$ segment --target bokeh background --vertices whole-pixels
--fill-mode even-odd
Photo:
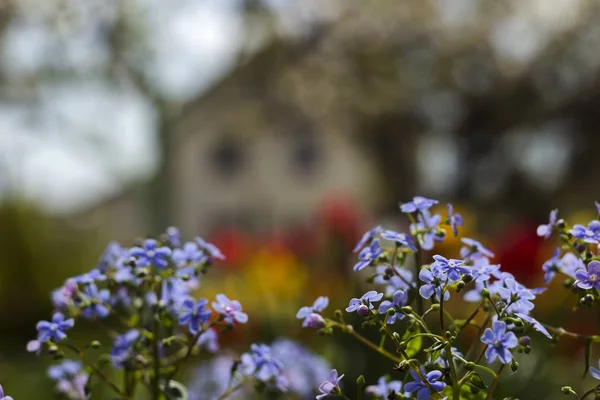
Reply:
[[[592,0],[380,0],[368,2],[356,0],[0,0],[0,380],[17,400],[51,398],[51,382],[45,377],[45,364],[25,351],[25,343],[35,335],[34,324],[50,314],[49,292],[70,276],[91,269],[110,239],[130,245],[133,238],[158,234],[174,224],[189,238],[199,234],[219,246],[227,258],[203,284],[199,294],[208,298],[221,290],[242,301],[252,323],[223,340],[223,345],[242,351],[251,341],[269,341],[282,336],[303,340],[354,379],[365,369],[371,383],[384,371],[380,358],[365,355],[363,348],[337,335],[334,341],[300,329],[295,310],[325,293],[338,308],[364,289],[352,272],[354,244],[365,229],[380,223],[400,231],[408,228],[396,205],[418,194],[452,202],[466,220],[463,235],[480,239],[497,253],[496,261],[530,286],[540,284],[540,265],[550,257],[556,243],[543,243],[534,233],[554,206],[573,223],[595,218],[594,200],[600,199],[600,145],[600,3]],[[581,382],[583,347],[566,339],[549,353],[550,345],[535,344],[532,355],[520,358],[522,373],[503,382],[501,391],[524,399],[561,398],[560,385],[591,388],[591,378]],[[536,316],[583,333],[598,332],[597,316],[580,310],[570,314],[575,298],[558,285],[539,297]],[[453,255],[461,244],[451,238],[438,251]]]

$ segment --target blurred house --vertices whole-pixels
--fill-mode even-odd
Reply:
[[[167,139],[170,189],[170,219],[186,233],[204,233],[218,226],[236,227],[251,230],[285,226],[308,219],[327,195],[336,195],[370,209],[377,201],[377,170],[357,139],[357,129],[351,118],[343,119],[323,108],[319,116],[306,114],[276,82],[282,82],[276,76],[289,74],[306,48],[278,40],[239,65],[196,100],[188,104],[175,122],[173,133]],[[80,214],[77,218],[108,226],[111,237],[127,239],[152,230],[147,221],[144,204],[148,200],[142,188],[133,188]]]

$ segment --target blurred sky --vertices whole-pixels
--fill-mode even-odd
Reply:
[[[20,105],[0,104],[0,159],[4,160],[0,166],[9,169],[9,173],[0,175],[6,179],[8,174],[19,191],[40,201],[50,210],[61,211],[79,207],[118,190],[120,186],[151,173],[156,161],[156,151],[151,133],[154,128],[151,110],[142,97],[127,88],[108,87],[102,80],[73,80],[69,82],[43,85],[38,98],[32,104]],[[180,7],[173,7],[170,2],[144,0],[155,56],[148,68],[160,90],[172,98],[181,100],[195,96],[216,78],[226,72],[237,50],[239,18],[229,1],[179,1]],[[39,21],[48,10],[42,8],[35,10],[29,9],[21,22],[10,27],[2,53],[2,66],[14,79],[41,69],[48,60],[47,53],[60,49],[69,62],[85,69],[106,61],[106,55],[95,43],[92,29],[68,28],[51,36]],[[86,148],[83,142],[95,137],[108,145],[99,156],[95,147]],[[109,7],[98,6],[97,11],[110,12]]]
[[[20,15],[9,26],[0,49],[0,67],[10,81],[24,81],[48,67],[74,66],[84,79],[51,80],[39,86],[36,95],[17,102],[0,101],[0,193],[6,193],[9,187],[39,201],[50,211],[66,211],[87,205],[153,172],[157,153],[153,136],[154,125],[151,106],[128,85],[107,84],[106,80],[89,78],[85,73],[107,63],[109,56],[97,39],[98,34],[115,15],[115,8],[102,0],[88,0],[85,6],[74,10],[80,17],[76,23],[59,23],[50,31],[43,21],[56,11],[58,0],[19,0]],[[228,71],[243,44],[248,45],[239,11],[239,0],[136,0],[147,35],[147,42],[152,44],[152,57],[145,60],[144,70],[164,97],[182,103],[198,95],[213,82]],[[534,0],[526,2],[509,2],[513,10],[490,27],[488,38],[506,75],[517,73],[543,49],[550,36],[576,23],[581,15],[583,2]],[[551,174],[550,166],[535,160],[567,157],[569,143],[560,126],[552,126],[534,143],[524,146],[525,135],[514,132],[509,144],[517,151],[524,168],[543,179]],[[280,29],[292,35],[300,32],[315,19],[334,19],[338,13],[340,2],[311,0],[301,4],[284,0],[268,0],[268,5],[275,11]],[[443,40],[450,40],[478,27],[477,0],[432,1],[437,8],[440,27],[449,33]],[[429,164],[427,175],[439,178],[431,185],[439,185],[449,181],[445,175],[457,164],[455,152],[446,151],[454,145],[449,138],[434,137],[421,148],[426,158],[433,157],[440,162]],[[427,113],[451,113],[456,104],[451,99],[440,105],[424,104]],[[68,3],[77,8],[78,1]]]

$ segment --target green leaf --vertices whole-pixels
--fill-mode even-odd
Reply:
[[[412,357],[418,353],[421,349],[423,342],[422,336],[420,336],[411,340],[408,344],[405,350],[408,356]],[[420,329],[418,327],[412,331],[407,329],[402,338],[402,341],[406,341],[415,335],[420,333]]]
[[[582,379],[583,378],[585,378],[588,372],[591,362],[591,349],[593,342],[592,338],[588,338],[586,339],[585,348],[585,368]]]
[[[480,376],[476,373],[472,373],[469,378],[469,382],[475,387],[479,389],[486,389],[487,387]]]

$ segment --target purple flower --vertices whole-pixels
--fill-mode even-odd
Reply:
[[[89,284],[93,283],[97,281],[105,281],[107,278],[105,274],[98,269],[94,269],[82,275],[80,275],[72,278],[76,283]]]
[[[402,313],[397,312],[401,307],[406,305],[408,301],[408,296],[406,292],[400,290],[395,292],[393,296],[392,301],[386,300],[380,303],[378,310],[379,314],[386,314],[392,307],[395,311],[392,315],[388,316],[387,323],[391,324],[395,323],[397,319],[403,319],[405,315]]]
[[[420,196],[415,196],[412,201],[402,204],[400,208],[403,213],[412,213],[418,211],[423,212],[428,210],[434,205],[439,202],[436,200],[430,199]]]
[[[189,331],[194,335],[199,334],[201,323],[207,323],[213,313],[205,308],[209,301],[205,299],[199,299],[196,304],[192,298],[186,298],[181,305],[181,312],[179,318],[179,325],[189,325]]]
[[[314,302],[312,306],[307,306],[300,308],[295,317],[299,319],[304,319],[302,326],[307,328],[312,321],[314,326],[314,322],[319,322],[318,318],[312,316],[313,314],[317,315],[325,309],[328,305],[329,301],[328,297],[321,296],[317,298]]]
[[[465,259],[475,259],[484,256],[491,258],[495,255],[481,243],[473,239],[467,238],[462,238],[461,241],[468,247],[463,247],[460,252],[461,258]]]
[[[181,243],[181,235],[179,229],[175,227],[171,227],[167,228],[166,233],[168,239],[170,243],[173,247],[180,247]]]
[[[212,353],[217,353],[220,349],[217,332],[214,328],[210,328],[200,335],[196,344],[197,345],[204,348],[208,351]]]
[[[537,231],[537,235],[546,239],[547,239],[551,236],[552,232],[553,229],[556,223],[558,214],[558,209],[555,209],[550,212],[549,216],[549,220],[548,224],[543,224],[538,226]]]
[[[87,373],[81,371],[81,363],[70,360],[65,360],[62,364],[51,366],[48,370],[48,376],[53,380],[57,381],[56,388],[58,392],[63,394],[70,399],[84,400],[88,398],[85,392],[85,386],[87,383],[89,377]]]
[[[268,382],[272,379],[277,379],[281,374],[283,370],[283,364],[272,356],[270,347],[264,344],[252,344],[250,353],[244,353],[241,357],[241,368],[244,374],[254,376],[264,382]]]
[[[284,367],[282,374],[287,379],[289,386],[289,391],[299,396],[293,398],[303,399],[314,398],[314,390],[322,382],[328,378],[331,368],[325,360],[298,343],[288,339],[278,339],[271,344],[271,352],[273,357],[281,361]]]
[[[42,321],[38,322],[36,327],[38,332],[38,342],[46,342],[49,340],[56,342],[60,341],[66,338],[67,336],[65,332],[70,329],[74,326],[74,319],[66,319],[62,313],[58,312],[53,314],[51,322],[46,321]]]
[[[10,396],[5,396],[4,391],[2,385],[0,385],[0,400],[12,400],[14,399]]]
[[[600,239],[600,221],[591,221],[586,228],[584,225],[578,224],[573,227],[569,232],[576,238],[582,240],[587,243],[592,243],[597,244]]]
[[[178,314],[180,312],[182,304],[189,296],[190,291],[185,282],[177,278],[171,278],[169,279],[163,279],[161,286],[161,298],[159,299],[154,291],[148,292],[146,296],[146,302],[151,305],[157,304],[160,301],[168,310],[174,314]]]
[[[307,327],[313,329],[319,329],[324,327],[325,325],[325,319],[319,314],[315,313],[311,313],[311,314],[307,316],[303,323],[302,327]]]
[[[419,279],[426,283],[419,288],[419,293],[423,298],[428,299],[435,295],[436,300],[441,301],[442,290],[446,283],[447,277],[439,267],[432,265],[431,270],[423,268],[419,273]],[[450,295],[449,291],[445,290],[443,300],[446,301],[449,299]]]
[[[434,255],[433,258],[436,261],[432,264],[432,268],[436,268],[439,267],[441,271],[447,274],[450,283],[455,282],[461,279],[461,274],[466,274],[471,272],[470,268],[464,265],[464,261],[455,259],[451,259],[449,260],[444,257],[440,255]]]
[[[232,324],[234,320],[240,323],[246,323],[248,320],[248,315],[241,311],[242,307],[239,301],[235,300],[231,300],[223,294],[217,294],[216,297],[217,302],[212,302],[213,309],[220,314],[225,322]]]
[[[77,283],[72,277],[65,282],[63,286],[59,288],[52,292],[51,296],[53,305],[58,309],[62,309],[72,304],[75,295],[79,289]]]
[[[136,329],[132,329],[122,335],[116,337],[113,343],[113,347],[111,348],[110,355],[113,365],[117,368],[122,367],[124,362],[131,358],[133,353],[133,346],[140,336],[140,332]]]
[[[413,238],[409,235],[403,233],[399,233],[391,230],[385,230],[381,232],[381,236],[383,239],[391,241],[409,248],[409,249],[413,251],[417,251]]]
[[[544,272],[544,280],[546,284],[549,284],[555,276],[557,271],[561,268],[559,267],[560,263],[560,255],[561,249],[556,247],[555,253],[554,251],[553,256],[542,265],[542,268]]]
[[[61,364],[52,366],[48,369],[47,373],[50,379],[54,380],[58,380],[68,378],[76,374],[81,370],[82,366],[80,362],[71,360],[64,360]]]
[[[357,253],[359,251],[377,235],[383,229],[379,226],[376,226],[376,227],[364,233],[363,235],[353,250],[354,253]]]
[[[499,271],[501,265],[493,265],[489,264],[489,259],[486,257],[482,257],[474,260],[470,272],[474,280],[479,283],[487,281]]]
[[[100,258],[99,263],[97,267],[101,272],[105,273],[108,266],[116,266],[124,260],[128,255],[128,250],[122,248],[120,244],[116,242],[110,242],[107,246],[103,254]]]
[[[410,382],[405,385],[405,390],[410,393],[417,392],[415,397],[419,400],[427,400],[431,398],[431,392],[429,388],[421,379],[417,373],[413,370],[410,371],[411,375],[415,381]],[[439,381],[442,376],[442,371],[434,370],[426,374],[424,369],[421,367],[421,373],[432,388],[437,392],[442,391],[446,385],[443,381]]]
[[[512,360],[512,356],[510,349],[517,347],[518,343],[516,335],[512,332],[506,332],[506,323],[502,321],[494,321],[492,325],[492,329],[488,328],[485,331],[481,339],[483,343],[488,345],[485,354],[488,363],[492,363],[497,358],[504,364],[508,363]]]
[[[84,292],[86,299],[86,303],[83,304],[82,315],[84,318],[91,319],[95,317],[104,318],[108,316],[111,313],[106,305],[110,299],[110,293],[108,289],[99,290],[95,284],[91,284],[84,288]]]
[[[541,333],[550,339],[552,339],[552,337],[545,327],[538,321],[534,318],[526,314],[522,313],[516,313],[515,315],[532,325],[533,329]]]
[[[391,295],[398,290],[407,290],[412,287],[416,287],[413,281],[413,275],[411,271],[397,266],[393,269],[389,266],[380,265],[376,267],[377,275],[374,279],[374,283],[387,285],[385,292],[386,294]]]
[[[26,346],[26,350],[29,352],[36,353],[36,355],[40,355],[42,348],[42,344],[39,340],[35,339],[37,340],[29,340]]]
[[[577,270],[575,274],[576,278],[575,285],[582,289],[600,289],[600,261],[594,260],[588,264],[587,269],[581,269]]]
[[[593,377],[600,380],[600,370],[594,367],[590,367],[589,371],[592,376]],[[598,364],[600,368],[600,359],[598,363]]]
[[[321,394],[316,396],[316,400],[320,400],[335,392],[340,390],[339,385],[340,382],[344,376],[344,374],[338,376],[338,373],[336,369],[332,369],[330,373],[329,380],[325,381],[319,386],[319,390]]]
[[[442,236],[438,236],[436,232],[441,220],[441,216],[438,214],[431,216],[428,211],[423,211],[417,218],[417,223],[409,225],[411,232],[417,239],[422,249],[429,250],[433,249],[434,245],[434,241],[441,242],[445,238]]]
[[[581,269],[585,269],[585,265],[581,259],[572,253],[566,253],[560,261],[560,270],[565,274],[575,279],[576,272]]]
[[[506,312],[511,313],[518,312],[527,314],[534,308],[534,304],[530,300],[535,299],[535,295],[528,289],[519,283],[512,277],[508,277],[503,280],[504,286],[497,289],[498,295],[504,300],[507,305]]]
[[[134,247],[130,249],[130,256],[136,258],[136,265],[140,267],[148,267],[153,265],[160,269],[165,269],[168,265],[168,258],[171,254],[171,250],[167,247],[158,247],[158,242],[153,239],[148,239],[143,242],[143,247]]]
[[[359,262],[353,267],[354,271],[359,271],[370,265],[372,263],[376,262],[380,256],[384,252],[379,246],[379,239],[374,239],[369,246],[364,248],[359,254]]]
[[[349,303],[349,305],[346,309],[347,312],[352,312],[356,311],[362,316],[368,315],[370,309],[373,309],[374,307],[372,303],[381,300],[383,296],[383,293],[378,293],[375,291],[368,291],[360,298],[353,298]]]
[[[205,257],[203,251],[201,251],[197,243],[192,242],[188,242],[183,245],[183,248],[179,249],[175,249],[172,254],[172,259],[175,264],[179,267],[189,264],[196,265],[200,264],[204,257]]]
[[[446,356],[446,348],[443,348],[440,352],[438,358],[434,360],[429,359],[429,364],[433,365],[437,365],[443,368],[448,368],[449,366]],[[454,347],[451,347],[451,351],[452,359],[455,360],[457,359],[456,356],[465,358],[463,357],[465,356]]]
[[[213,258],[224,260],[226,258],[225,257],[221,252],[214,244],[210,243],[199,237],[196,237],[196,241],[202,250],[204,250],[205,254]]]
[[[448,223],[451,227],[456,238],[458,235],[458,226],[462,227],[463,225],[463,220],[461,215],[457,213],[453,213],[453,208],[452,204],[448,203],[447,205],[448,215]]]
[[[390,398],[394,398],[396,394],[401,394],[402,386],[402,381],[387,381],[386,377],[383,376],[379,378],[377,385],[371,385],[366,387],[365,392],[374,396],[380,397],[385,399]]]

